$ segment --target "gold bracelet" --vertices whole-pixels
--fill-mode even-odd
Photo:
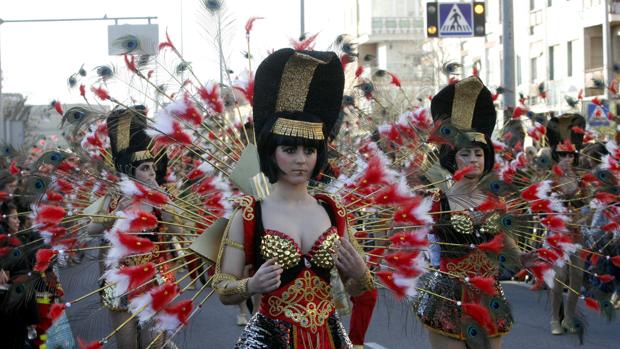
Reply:
[[[223,273],[219,273],[214,276],[213,281],[213,288],[219,295],[224,296],[240,295],[245,298],[249,298],[250,296],[248,289],[248,284],[249,278],[246,278],[239,280],[233,275]]]
[[[374,278],[371,273],[370,270],[367,269],[361,279],[356,280],[356,281],[359,285],[363,291],[367,291],[375,289],[376,287]]]

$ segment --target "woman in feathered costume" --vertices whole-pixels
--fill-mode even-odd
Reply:
[[[165,160],[162,156],[156,157],[151,151],[151,138],[145,133],[146,123],[146,110],[141,105],[129,108],[117,108],[106,118],[114,166],[121,177],[120,188],[125,195],[108,195],[104,201],[108,212],[92,219],[96,222],[89,227],[90,234],[99,227],[98,223],[108,228],[104,236],[113,243],[113,247],[106,252],[105,258],[106,270],[104,276],[108,284],[115,284],[115,287],[106,287],[101,291],[103,305],[110,310],[110,316],[115,327],[120,329],[115,341],[118,348],[143,348],[150,344],[156,336],[149,324],[138,317],[133,317],[128,310],[132,303],[157,285],[175,281],[174,271],[170,273],[171,263],[162,263],[173,257],[164,243],[170,240],[168,234],[160,234],[179,228],[161,224],[153,228],[141,229],[140,233],[132,233],[133,228],[123,225],[124,219],[110,218],[115,215],[126,218],[136,212],[152,214],[159,222],[172,221],[173,217],[158,207],[168,201],[157,183],[157,171],[165,166]],[[144,285],[137,284],[138,288],[127,285],[127,279],[131,278],[130,271],[148,276],[153,275],[157,282]],[[145,266],[141,271],[132,271],[137,266]],[[132,323],[118,327],[126,321]]]
[[[496,123],[496,113],[491,93],[477,77],[472,77],[443,88],[432,100],[430,109],[434,120],[441,122],[440,133],[451,140],[450,144],[444,144],[440,147],[439,158],[441,166],[452,174],[456,181],[447,191],[437,190],[433,193],[435,224],[433,232],[440,247],[440,269],[428,274],[414,303],[414,308],[419,319],[429,331],[429,339],[433,348],[501,348],[501,336],[506,334],[511,328],[513,321],[511,313],[497,278],[500,266],[509,261],[502,261],[500,256],[518,256],[519,252],[512,238],[503,232],[500,221],[503,217],[497,212],[482,211],[477,208],[487,199],[480,183],[482,178],[494,169],[494,148],[490,137]]]
[[[348,234],[345,209],[330,196],[318,194],[313,196],[308,191],[309,180],[317,176],[326,164],[326,140],[340,112],[344,79],[342,68],[337,56],[333,52],[301,51],[282,49],[272,54],[262,62],[256,73],[254,104],[254,118],[261,169],[273,185],[271,193],[261,200],[245,196],[229,225],[222,245],[213,285],[224,304],[237,304],[256,294],[262,295],[258,312],[250,321],[236,344],[236,348],[350,348],[351,344],[337,315],[330,291],[331,271],[335,266],[349,291],[356,294],[374,287],[373,278]],[[253,276],[241,280],[243,268],[248,264],[253,266]]]

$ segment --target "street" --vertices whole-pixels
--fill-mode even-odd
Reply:
[[[620,348],[620,332],[616,323],[609,324],[601,317],[586,309],[580,308],[587,318],[587,331],[584,345],[580,347],[576,335],[552,336],[549,331],[548,300],[545,292],[531,291],[525,284],[508,282],[503,285],[508,299],[512,306],[515,322],[513,329],[503,342],[504,349],[548,349],[579,348],[616,349]],[[372,322],[366,337],[366,348],[373,349],[418,348],[423,349],[430,348],[424,331],[405,303],[397,301],[384,290],[381,290]],[[204,304],[203,308],[175,338],[177,345],[183,349],[231,348],[242,329],[236,323],[237,307],[222,305],[215,295]],[[68,310],[72,328],[75,335],[89,341],[106,336],[112,330],[106,315],[106,310],[100,307],[98,296],[91,296],[85,301],[77,303]],[[60,270],[67,301],[96,288],[96,281],[98,273],[96,263],[90,262]],[[189,291],[185,297],[193,296],[194,292]],[[344,317],[345,323],[348,327],[348,318]]]

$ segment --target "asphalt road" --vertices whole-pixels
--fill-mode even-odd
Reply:
[[[584,345],[580,346],[576,337],[570,335],[552,336],[549,331],[549,306],[546,292],[539,292],[530,291],[527,286],[519,283],[504,283],[504,289],[513,309],[515,324],[510,334],[503,338],[503,349],[537,349],[575,348],[620,349],[620,322],[608,323],[598,315],[588,310],[581,309],[586,316],[588,329]],[[395,300],[386,291],[381,291],[371,325],[366,338],[366,348],[374,349],[417,348],[430,348],[423,329],[405,304]],[[222,305],[214,295],[207,300],[202,309],[190,322],[188,326],[178,333],[174,340],[179,348],[190,349],[231,348],[242,328],[236,325],[237,307]],[[112,329],[105,309],[101,308],[98,296],[93,296],[67,309],[74,335],[89,340],[100,338],[108,334]],[[65,289],[67,301],[96,288],[98,273],[98,269],[95,263],[85,263],[61,270],[61,280]],[[343,319],[348,326],[348,317]],[[187,296],[191,296],[193,292],[189,292]]]

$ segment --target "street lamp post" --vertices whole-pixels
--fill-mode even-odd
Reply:
[[[147,20],[150,25],[151,19],[157,19],[157,16],[135,17],[109,17],[106,15],[100,18],[72,18],[50,19],[22,19],[4,20],[0,18],[0,29],[3,23],[24,23],[57,22],[66,22],[89,21],[114,21],[117,25],[119,20]],[[7,124],[4,115],[4,103],[2,92],[2,77],[1,54],[1,49],[0,52],[0,138],[8,142],[9,137]],[[0,48],[1,46],[1,39],[0,41]]]

